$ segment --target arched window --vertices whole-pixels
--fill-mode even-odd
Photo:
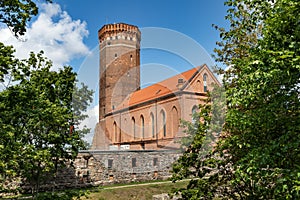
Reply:
[[[171,115],[172,123],[172,135],[175,136],[176,136],[176,135],[178,131],[179,123],[178,112],[176,107],[174,106],[172,109]]]
[[[136,132],[135,119],[136,118],[132,117],[132,128],[133,138],[136,139]]]
[[[162,125],[163,137],[166,137],[166,116],[164,111],[162,110],[161,109],[161,113]]]
[[[204,74],[203,76],[203,80],[204,92],[207,92],[207,74]]]
[[[144,140],[145,136],[144,123],[144,118],[142,114],[141,117],[141,136]]]
[[[118,138],[117,127],[117,125],[115,121],[113,124],[113,128],[114,136],[113,134],[114,139],[114,142],[117,142]]]
[[[151,123],[151,128],[152,138],[156,137],[155,136],[155,128],[154,121],[154,117],[153,113],[150,113]]]

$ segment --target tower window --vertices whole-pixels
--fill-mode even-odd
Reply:
[[[133,59],[131,54],[130,57],[131,62]]]
[[[115,53],[115,57],[117,57],[117,53]]]

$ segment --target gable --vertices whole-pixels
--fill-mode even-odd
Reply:
[[[203,65],[203,66],[194,77],[191,78],[186,86],[183,90],[188,92],[199,93],[204,93],[205,87],[204,87],[206,84],[206,90],[211,91],[213,88],[213,84],[221,85],[217,78],[215,76],[212,72],[207,65]],[[206,75],[206,80],[204,80],[205,78]]]

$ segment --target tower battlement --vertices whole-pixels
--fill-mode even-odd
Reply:
[[[140,31],[137,26],[127,24],[123,23],[118,23],[114,24],[107,24],[102,27],[98,32],[98,36],[100,43],[106,40],[122,39],[126,39],[130,40],[137,41],[139,42],[141,39],[141,35]]]

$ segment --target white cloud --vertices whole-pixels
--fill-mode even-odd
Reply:
[[[7,45],[13,45],[16,50],[16,56],[19,58],[28,58],[29,53],[32,51],[36,53],[43,49],[46,57],[52,60],[55,68],[57,68],[69,63],[75,57],[88,55],[89,51],[88,47],[84,44],[83,39],[88,36],[88,31],[86,27],[86,22],[78,20],[74,20],[69,16],[67,12],[61,10],[61,8],[58,4],[52,3],[54,4],[41,4],[41,11],[36,20],[28,27],[25,35],[21,37],[21,40],[16,39],[8,28],[0,28],[0,41]]]

